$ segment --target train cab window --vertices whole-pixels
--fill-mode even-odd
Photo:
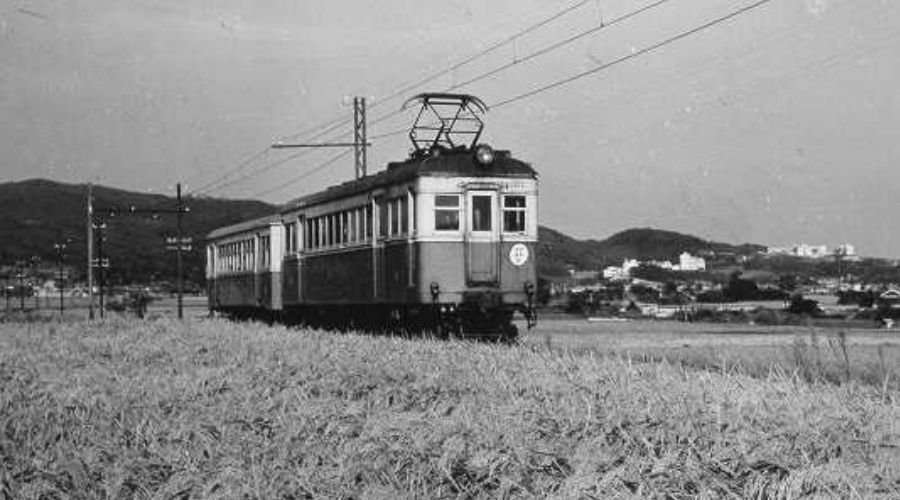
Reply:
[[[526,200],[525,196],[504,196],[503,201],[503,232],[519,233],[527,231],[525,222],[526,216]]]
[[[471,199],[472,201],[472,231],[491,231],[492,227],[492,220],[491,207],[492,197],[489,195],[473,195]]]
[[[437,195],[435,198],[435,230],[440,231],[455,231],[459,230],[459,208],[460,206],[459,195]]]

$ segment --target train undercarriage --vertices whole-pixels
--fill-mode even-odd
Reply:
[[[395,335],[408,337],[427,336],[442,339],[467,339],[516,343],[518,336],[518,329],[513,320],[516,313],[521,313],[529,327],[534,326],[535,312],[526,305],[511,305],[507,307],[486,309],[471,303],[435,303],[420,305],[380,304],[340,305],[312,305],[287,307],[281,311],[273,311],[260,308],[244,307],[220,307],[214,311],[235,320],[249,320],[345,332],[360,332],[378,335]]]

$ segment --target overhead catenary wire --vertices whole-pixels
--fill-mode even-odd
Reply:
[[[299,174],[287,180],[272,188],[256,193],[250,197],[254,198],[258,198],[289,186],[296,182],[325,169],[351,153],[353,150],[346,150],[335,155],[314,167]]]
[[[404,95],[411,90],[421,86],[477,60],[515,41],[540,28],[545,26],[570,13],[596,0],[583,0],[571,5],[536,23],[527,27],[492,45],[448,67],[433,73],[428,76],[413,83],[404,84],[398,89],[389,93],[386,97],[377,100],[370,105],[370,109],[374,108],[396,98]],[[327,122],[310,128],[300,132],[279,137],[279,140],[283,141],[303,136],[323,128],[328,129],[324,134],[342,124],[350,123],[349,118],[337,117]],[[398,114],[403,110],[398,110],[381,119],[382,120]],[[376,120],[374,124],[381,120]]]
[[[448,67],[433,73],[428,76],[413,83],[404,85],[387,96],[370,105],[370,110],[397,97],[404,95],[411,90],[452,72],[485,56],[535,31],[596,0],[581,0],[531,25]],[[236,172],[243,169],[268,150],[267,148],[248,160],[240,163],[225,175],[205,184],[199,189],[194,190],[188,195],[195,195],[205,191],[220,190],[248,177],[248,174],[235,180],[224,182]],[[290,140],[307,135],[317,130],[322,129],[316,136],[309,138],[311,140],[326,134],[351,121],[349,118],[337,117],[322,124],[307,129],[298,133],[281,136],[276,142]],[[400,114],[404,110],[398,109],[388,114],[382,116],[369,124],[373,125]],[[256,171],[267,169],[264,167]]]
[[[596,0],[582,0],[546,18],[519,31],[502,40],[491,45],[485,49],[473,54],[450,66],[432,73],[425,77],[413,83],[405,85],[390,93],[385,97],[373,103],[372,108],[403,95],[414,89],[450,73],[503,47],[532,32],[537,30],[578,9]]]
[[[736,17],[771,1],[772,0],[759,0],[759,1],[668,38],[662,41],[592,69],[544,86],[538,89],[505,99],[491,106],[494,108],[501,107],[557,87],[643,55]],[[645,6],[613,19],[602,25],[580,33],[530,54],[527,58],[536,57],[597,31],[601,27],[605,27],[621,22],[666,3],[672,0],[658,0],[653,3]],[[408,131],[406,129],[400,129],[389,132],[370,136],[374,140],[399,135]],[[401,113],[402,108],[381,117],[374,122],[379,122]]]
[[[196,195],[205,192],[218,191],[238,183],[255,175],[267,170],[281,165],[291,160],[307,155],[311,151],[301,151],[275,161],[260,166],[250,171],[239,177],[230,180],[226,180],[231,174],[213,181],[201,189],[194,190],[189,194]],[[341,120],[340,123],[333,124],[329,127],[309,137],[309,140],[315,140],[334,130],[340,125],[349,120]],[[240,164],[237,170],[245,168],[250,164],[250,160]],[[262,151],[270,151],[272,146],[268,146]],[[336,136],[328,140],[336,140]]]
[[[495,108],[502,107],[564,85],[646,54],[724,22],[770,2],[770,0],[759,1],[637,51],[591,69],[551,83],[530,91],[501,100],[491,107]],[[393,93],[376,104],[381,104],[415,87],[437,78],[474,60],[582,6],[589,2],[579,2],[558,13],[507,38],[476,54],[472,55],[450,67]],[[596,32],[605,27],[619,23],[662,5],[671,0],[658,0],[650,4],[613,19],[598,26],[581,32],[532,53],[517,61],[522,62],[542,55]],[[243,176],[221,185],[216,189],[221,189],[247,178],[254,173],[269,169],[301,156],[302,152],[272,163]],[[512,66],[508,64],[449,88],[451,90],[498,73]],[[350,120],[332,120],[326,129],[319,132],[315,137],[320,137]],[[372,140],[401,134],[408,130],[403,129],[370,136]],[[370,123],[370,126],[402,113],[402,108],[380,117]],[[331,165],[339,158],[349,154],[348,151],[319,166],[315,170]]]
[[[656,2],[636,9],[601,24],[577,33],[567,38],[544,47],[528,54],[522,57],[517,57],[514,61],[510,62],[466,80],[450,86],[447,90],[454,90],[479,81],[497,74],[520,64],[541,56],[565,46],[583,38],[620,23],[663,5],[673,0],[657,0]]]
[[[282,142],[309,135],[317,131],[320,131],[313,138],[324,135],[342,126],[352,122],[352,119],[345,116],[340,116],[319,125],[311,127],[301,132],[279,137],[275,142]]]
[[[185,196],[190,196],[198,194],[209,189],[225,179],[230,177],[242,169],[268,152],[271,148],[265,147],[250,155],[240,162],[233,168],[227,171],[225,174],[194,189],[185,194]]]
[[[577,33],[567,38],[539,49],[515,60],[464,81],[445,88],[444,92],[449,92],[470,84],[498,74],[519,64],[541,56],[565,46],[608,27],[618,24],[651,10],[655,9],[673,0],[658,0],[654,2],[604,22],[599,25]],[[388,114],[382,116],[370,123],[371,126],[404,112],[401,107]],[[396,135],[404,131],[397,131],[372,137],[374,139]],[[568,11],[559,14],[567,13]]]
[[[495,109],[523,100],[594,74],[655,51],[685,38],[689,37],[744,14],[771,2],[773,0],[758,0],[758,1],[690,29],[684,31],[641,49],[598,66],[571,76],[542,86],[536,89],[504,99],[491,106]]]

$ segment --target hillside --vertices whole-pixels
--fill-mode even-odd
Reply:
[[[19,182],[0,184],[0,267],[13,265],[17,260],[37,255],[46,266],[56,262],[54,243],[69,237],[66,262],[74,268],[76,279],[83,279],[86,258],[85,229],[85,207],[86,185],[63,184],[47,180],[36,179]],[[111,283],[126,283],[153,280],[173,280],[175,276],[174,254],[165,251],[165,238],[175,234],[175,215],[152,216],[148,214],[107,218],[107,250],[111,265],[109,279]],[[276,208],[260,201],[190,198],[185,202],[190,211],[183,219],[184,234],[199,242],[208,232],[217,227],[270,213]],[[121,190],[94,185],[94,206],[98,209],[117,206],[125,208],[131,205],[149,209],[165,208],[171,210],[175,205],[174,197]],[[203,282],[205,254],[197,250],[185,254],[185,276],[190,281]]]
[[[39,256],[46,267],[56,262],[54,243],[70,238],[66,261],[73,269],[77,279],[83,278],[86,255],[85,238],[85,185],[64,184],[46,180],[29,180],[21,182],[0,184],[0,268],[10,266],[20,259]],[[543,225],[539,230],[539,250],[540,276],[551,277],[566,276],[568,268],[595,269],[621,263],[624,258],[676,260],[680,252],[748,252],[760,247],[752,245],[738,246],[709,241],[675,232],[647,228],[631,229],[615,234],[604,240],[577,240]],[[109,279],[112,283],[146,282],[150,280],[175,280],[174,256],[164,250],[165,237],[174,235],[175,224],[174,216],[128,215],[107,219],[107,246],[111,267]],[[276,207],[259,201],[188,198],[186,202],[191,211],[184,219],[184,233],[198,242],[214,228],[274,212]],[[94,186],[94,196],[97,209],[108,207],[174,208],[174,197]],[[186,279],[199,283],[203,281],[205,255],[197,250],[185,255]]]
[[[577,240],[552,229],[541,226],[539,230],[541,266],[541,276],[563,276],[567,269],[573,267],[580,269],[600,269],[609,265],[620,265],[625,258],[633,258],[641,260],[664,260],[677,261],[679,255],[684,252],[695,254],[747,254],[766,249],[762,246],[750,244],[735,245],[704,240],[700,238],[675,232],[648,228],[629,229],[615,234],[604,240]]]

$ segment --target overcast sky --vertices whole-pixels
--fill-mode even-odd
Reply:
[[[179,180],[191,191],[214,184],[202,194],[281,202],[353,177],[352,155],[301,177],[341,151],[316,149],[277,165],[297,152],[266,148],[277,139],[308,140],[311,134],[292,136],[352,114],[352,95],[370,98],[369,136],[401,130],[412,122],[410,112],[373,122],[397,110],[403,101],[395,93],[579,2],[575,0],[429,0],[313,1],[269,0],[0,0],[0,182],[40,177],[66,182],[95,182],[127,189],[171,193]],[[574,82],[489,111],[485,141],[532,163],[541,175],[540,223],[580,238],[603,238],[626,228],[651,226],[728,242],[853,244],[865,255],[900,257],[900,97],[900,2],[893,0],[774,0],[730,20]],[[638,51],[750,4],[756,0],[670,0],[569,44],[457,90],[479,96],[490,105]],[[656,0],[592,0],[559,19],[403,95],[442,90],[588,29],[626,15]],[[377,140],[370,154],[370,172],[407,155],[410,145],[401,134]],[[339,133],[318,139],[352,139],[350,124]]]

